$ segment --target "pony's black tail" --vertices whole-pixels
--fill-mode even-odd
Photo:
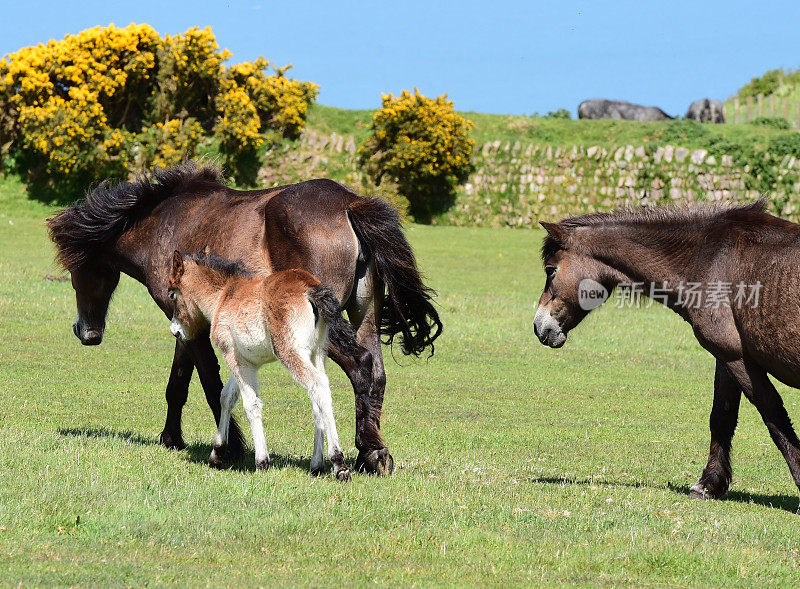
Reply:
[[[355,332],[352,326],[342,315],[342,309],[336,296],[331,289],[323,285],[318,285],[308,291],[307,296],[316,311],[328,325],[328,336],[329,342],[345,355],[357,360],[369,352],[357,342]],[[371,361],[368,365],[371,374]]]
[[[380,334],[386,336],[384,343],[391,344],[396,334],[402,334],[402,353],[418,356],[429,346],[431,357],[434,352],[434,340],[441,334],[442,325],[437,312],[431,301],[436,293],[424,284],[417,268],[414,254],[401,228],[401,222],[395,209],[385,201],[377,198],[362,197],[349,203],[348,212],[351,223],[365,253],[373,258],[378,275],[387,288],[387,295],[384,300],[380,324]]]

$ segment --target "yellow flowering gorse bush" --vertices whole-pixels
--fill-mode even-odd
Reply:
[[[423,95],[415,88],[413,93],[403,90],[400,96],[382,95],[383,107],[374,113],[371,125],[371,134],[359,149],[359,159],[371,178],[379,184],[384,176],[390,177],[397,185],[400,192],[409,199],[412,215],[419,220],[429,220],[432,215],[444,211],[452,201],[456,187],[465,181],[472,170],[471,156],[475,141],[468,136],[473,124],[455,112],[453,104],[446,95],[431,99]]]
[[[272,129],[289,138],[296,138],[305,125],[308,108],[317,96],[317,85],[290,79],[283,74],[291,67],[275,68],[275,75],[267,75],[267,69],[272,66],[265,58],[259,57],[254,61],[233,65],[222,75],[220,92],[217,96],[217,106],[218,116],[214,132],[220,143],[220,149],[227,167],[238,172],[248,171],[251,176],[256,158],[255,152],[263,142],[261,135],[265,129]],[[244,173],[237,173],[237,180],[246,182]]]
[[[274,68],[275,74],[270,76],[266,73],[271,64],[265,59],[260,57],[254,61],[234,65],[227,69],[222,84],[223,89],[229,91],[235,88],[242,88],[255,108],[262,128],[277,130],[287,137],[296,138],[305,125],[308,109],[317,97],[318,85],[308,82],[303,82],[289,78],[285,74],[291,67]]]
[[[233,153],[257,148],[263,143],[259,133],[260,127],[260,122],[256,108],[247,93],[242,87],[235,85],[217,97],[219,117],[215,128],[215,132],[220,141],[222,152],[227,153]]]
[[[316,85],[286,78],[282,69],[269,76],[265,71],[269,63],[262,58],[228,68],[224,66],[231,53],[220,49],[210,28],[193,28],[179,35],[161,37],[149,24],[132,24],[126,27],[97,27],[45,44],[24,48],[0,58],[0,169],[11,166],[33,183],[74,192],[103,177],[128,175],[138,168],[156,165],[167,166],[194,155],[202,138],[213,133],[220,139],[222,151],[232,164],[236,154],[253,152],[262,142],[261,133],[270,128],[290,137],[298,134],[304,125],[308,106],[316,97]]]
[[[141,169],[148,169],[155,166],[166,168],[177,164],[195,154],[198,143],[203,135],[203,128],[196,119],[192,118],[172,119],[164,123],[159,122],[143,130],[137,137],[138,147],[136,168]]]
[[[31,176],[69,178],[94,174],[117,175],[125,172],[128,161],[127,153],[130,137],[124,128],[128,115],[142,108],[147,99],[146,86],[155,66],[155,56],[160,41],[157,33],[148,25],[133,25],[122,29],[113,26],[105,28],[96,27],[64,39],[21,49],[0,59],[0,159],[13,154],[18,167]]]
[[[23,106],[20,110],[19,121],[22,132],[22,148],[40,162],[46,174],[69,176],[90,164],[109,170],[124,170],[127,163],[126,147],[129,139],[128,135],[118,130],[112,130],[105,125],[106,118],[99,103],[81,100],[67,101],[57,96],[52,96],[41,106]]]
[[[193,27],[184,33],[172,36],[167,35],[162,43],[159,53],[158,90],[155,103],[156,118],[162,120],[189,115],[195,117],[209,130],[214,124],[216,95],[220,89],[220,82],[225,70],[223,63],[232,56],[228,50],[221,50],[210,27],[203,29]]]

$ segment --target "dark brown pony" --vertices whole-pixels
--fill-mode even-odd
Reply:
[[[720,498],[727,490],[731,481],[730,451],[742,393],[756,407],[800,489],[800,445],[784,405],[768,374],[793,387],[800,387],[800,239],[800,226],[766,213],[762,201],[752,205],[733,208],[678,209],[654,208],[568,218],[558,223],[542,223],[548,233],[544,240],[543,257],[547,278],[534,321],[534,331],[542,343],[551,347],[561,347],[569,334],[597,303],[585,294],[587,288],[607,298],[615,287],[628,284],[671,308],[690,324],[699,343],[716,358],[713,405],[710,418],[711,441],[708,462],[698,482],[691,489],[691,495],[698,498]],[[720,285],[731,285],[727,303],[720,296]],[[690,289],[707,297],[687,296]],[[746,289],[747,299],[738,295]]]
[[[396,212],[381,199],[361,197],[337,182],[321,179],[259,191],[237,191],[224,186],[216,169],[191,162],[166,170],[156,170],[151,176],[112,187],[104,182],[85,198],[48,221],[51,238],[57,246],[59,260],[71,274],[79,314],[72,330],[85,346],[101,343],[109,301],[122,272],[144,284],[163,312],[171,317],[173,308],[166,292],[173,251],[199,251],[208,246],[215,254],[237,261],[259,275],[295,268],[308,271],[336,293],[356,331],[358,342],[371,353],[367,357],[352,358],[332,346],[328,354],[349,376],[355,392],[357,469],[369,472],[390,473],[394,463],[380,435],[380,419],[386,381],[380,344],[382,334],[388,344],[399,333],[404,354],[420,355],[428,347],[433,354],[434,341],[441,331],[441,323],[431,300],[433,292],[423,284]],[[218,363],[206,333],[188,343],[177,342],[166,394],[168,409],[161,441],[167,447],[182,448],[181,415],[193,369],[197,369],[208,403],[219,422],[221,383]],[[236,460],[243,452],[241,430],[231,421],[229,457]],[[365,361],[371,363],[372,382],[366,381],[360,368]]]

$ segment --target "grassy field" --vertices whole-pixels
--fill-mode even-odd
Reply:
[[[706,461],[713,361],[699,347],[686,324],[662,308],[620,310],[607,305],[590,316],[560,351],[542,348],[532,334],[533,306],[544,280],[537,256],[541,232],[408,226],[408,233],[430,284],[436,288],[445,330],[430,361],[412,361],[386,350],[389,378],[382,429],[397,463],[391,478],[356,476],[350,485],[306,474],[312,446],[312,421],[308,396],[275,365],[261,371],[267,439],[278,466],[266,472],[254,472],[251,454],[242,468],[218,472],[206,466],[214,424],[195,378],[185,413],[186,451],[169,451],[156,444],[166,410],[163,395],[173,344],[167,323],[140,285],[124,278],[111,307],[105,341],[99,348],[82,348],[70,331],[76,307],[70,283],[44,280],[47,274],[59,276],[42,222],[50,209],[26,201],[21,186],[6,180],[0,191],[0,585],[53,585],[312,586],[411,585],[604,584],[726,586],[773,584],[796,587],[800,579],[800,530],[795,489],[784,462],[752,407],[745,404],[734,446],[735,483],[724,501],[702,503],[686,496]],[[336,414],[348,461],[354,461],[352,394],[339,370],[331,366]],[[799,416],[797,393],[780,386],[792,416]]]

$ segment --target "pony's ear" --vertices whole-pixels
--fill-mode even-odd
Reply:
[[[563,243],[567,240],[568,230],[558,223],[554,223],[550,222],[540,221],[540,225],[546,230],[549,235],[559,243]]]
[[[176,280],[180,279],[184,271],[183,258],[181,254],[178,250],[174,250],[172,261],[171,275],[171,279]]]

